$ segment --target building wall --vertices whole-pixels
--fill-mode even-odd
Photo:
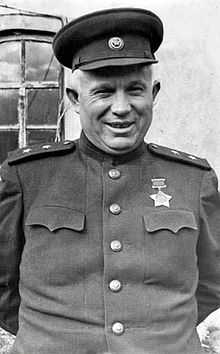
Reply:
[[[89,1],[55,0],[42,1],[30,0],[11,0],[6,3],[36,10],[66,15],[71,19],[89,11],[116,6],[129,6],[144,7],[154,11],[163,19],[165,31],[164,41],[157,54],[160,63],[155,69],[155,76],[161,80],[161,91],[154,107],[154,120],[150,131],[148,135],[147,140],[195,154],[208,158],[220,178],[220,121],[220,66],[219,62],[220,48],[220,0],[163,0],[109,1],[97,0]],[[79,135],[79,120],[69,109],[66,120],[66,138],[73,138]]]

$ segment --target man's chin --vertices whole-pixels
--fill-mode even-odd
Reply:
[[[102,149],[111,154],[118,154],[116,155],[124,154],[130,152],[136,148],[136,141],[131,141],[127,142],[123,141],[119,142],[120,141],[113,143],[115,142],[107,143],[103,144]]]

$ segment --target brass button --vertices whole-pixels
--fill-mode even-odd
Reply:
[[[116,204],[112,204],[109,209],[112,214],[117,215],[121,213],[121,209],[119,205],[115,203]]]
[[[118,252],[122,250],[122,245],[120,241],[118,240],[113,240],[110,244],[110,248],[113,250],[111,251]]]
[[[117,335],[122,335],[124,331],[124,325],[120,322],[115,322],[114,324],[113,322],[112,328],[112,332]]]
[[[111,179],[119,179],[121,175],[121,172],[119,170],[115,169],[110,169],[112,170],[109,170],[108,174]]]
[[[118,280],[113,280],[109,283],[109,287],[111,291],[116,292],[120,291],[122,287],[122,285],[120,281]]]

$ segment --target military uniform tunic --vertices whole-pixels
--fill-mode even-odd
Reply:
[[[196,331],[196,324],[220,305],[220,202],[215,174],[205,162],[188,155],[144,143],[131,153],[120,156],[111,156],[97,149],[82,135],[79,141],[59,148],[35,148],[30,152],[20,152],[4,163],[1,171],[0,196],[0,319],[3,327],[17,334],[12,354],[102,354],[106,353],[117,354],[203,354]],[[154,187],[153,180],[164,179],[163,193],[172,198],[158,205],[152,197],[160,191]]]

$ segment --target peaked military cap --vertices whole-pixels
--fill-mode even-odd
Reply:
[[[144,9],[134,8],[114,8],[111,9],[99,11],[82,16],[70,22],[59,31],[56,35],[53,42],[53,48],[55,55],[60,63],[65,66],[74,70],[78,68],[82,70],[91,70],[107,66],[116,66],[146,63],[150,64],[157,62],[154,54],[161,44],[163,37],[163,26],[162,22],[158,16],[152,12]]]

